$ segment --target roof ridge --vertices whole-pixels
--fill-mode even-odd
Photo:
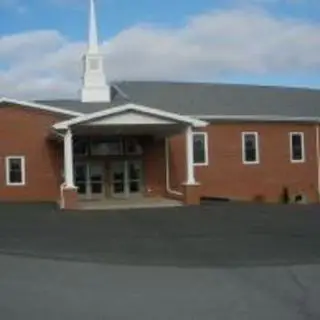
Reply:
[[[173,85],[200,86],[219,86],[245,88],[262,88],[274,90],[278,89],[287,90],[317,91],[316,92],[320,91],[320,87],[318,88],[305,87],[301,86],[300,87],[296,86],[288,86],[261,84],[239,83],[233,82],[235,83],[227,82],[208,82],[198,81],[200,82],[195,81],[193,82],[168,80],[170,81],[162,80],[125,80],[121,81],[117,81],[113,83],[117,85],[126,84],[130,84],[134,83],[139,84],[154,84]]]

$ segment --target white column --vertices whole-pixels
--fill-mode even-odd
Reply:
[[[73,188],[75,187],[74,182],[73,159],[73,142],[72,133],[70,129],[68,129],[64,136],[64,167],[65,183],[65,187],[68,188]]]
[[[189,125],[186,131],[186,173],[187,177],[185,185],[192,185],[196,184],[194,173],[193,156],[193,133],[191,125],[190,127]]]

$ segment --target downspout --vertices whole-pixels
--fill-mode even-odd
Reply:
[[[63,191],[65,186],[65,182],[63,182],[60,186],[60,209],[65,209],[65,202],[64,195]]]
[[[166,192],[169,194],[177,196],[183,196],[183,193],[180,192],[175,190],[172,190],[170,184],[170,166],[169,153],[170,155],[169,148],[169,143],[168,138],[165,138],[165,157],[166,175]]]
[[[317,124],[316,127],[316,148],[317,166],[317,189],[318,203],[320,200],[320,145],[319,128],[319,124]]]

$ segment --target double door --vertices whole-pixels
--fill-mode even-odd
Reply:
[[[90,200],[93,199],[102,199],[105,195],[105,167],[103,163],[97,163],[92,162],[88,163],[75,163],[75,183],[78,188],[78,194],[81,198]]]
[[[142,164],[141,160],[125,160],[123,161],[115,161],[111,163],[111,193],[113,197],[126,198],[132,196],[141,194],[142,190],[143,183],[142,170]]]
[[[125,198],[141,194],[143,186],[142,168],[142,164],[141,160],[119,160],[110,162],[109,172],[108,176],[107,173],[105,162],[93,162],[75,163],[75,183],[78,188],[78,193],[80,198],[90,200],[101,199],[105,198],[108,193],[110,197]],[[108,192],[106,192],[106,185],[108,185]]]

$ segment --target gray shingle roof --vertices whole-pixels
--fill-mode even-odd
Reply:
[[[114,84],[113,90],[113,99],[111,104],[105,103],[85,103],[75,100],[56,100],[36,101],[43,104],[59,107],[74,111],[89,113],[101,110],[108,107],[125,103],[129,101],[139,104],[185,115],[203,115],[212,116],[216,115],[253,116],[276,116],[299,117],[320,117],[320,90],[312,89],[259,86],[249,85],[223,84],[184,83],[162,82],[121,82]]]

